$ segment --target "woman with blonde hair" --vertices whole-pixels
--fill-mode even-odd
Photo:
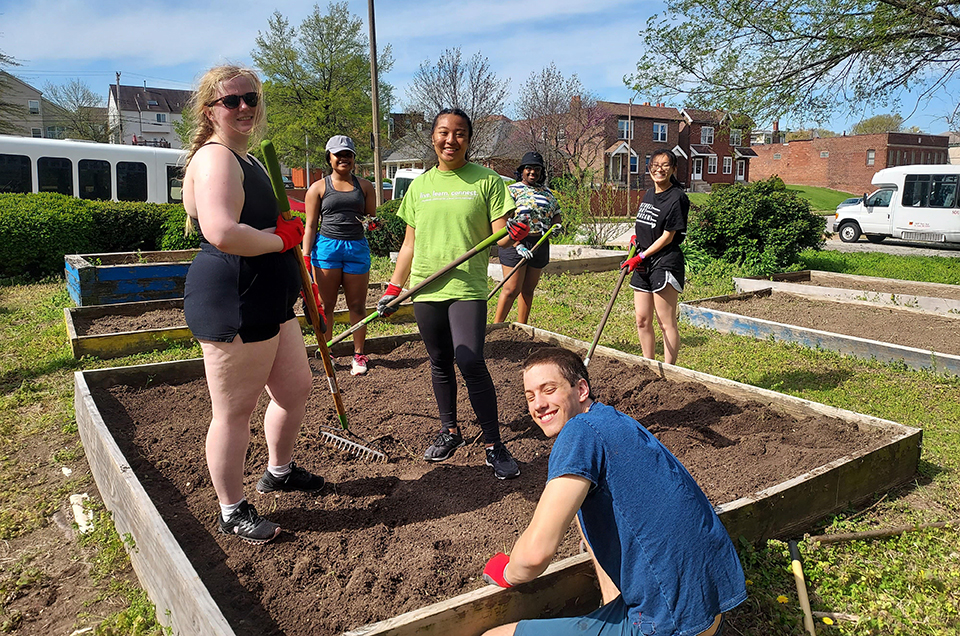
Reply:
[[[261,81],[252,70],[234,66],[220,66],[209,70],[201,79],[191,105],[197,126],[188,156],[183,186],[183,199],[188,216],[198,224],[202,248],[186,274],[184,310],[188,325],[201,346],[213,413],[206,439],[206,456],[211,479],[220,504],[219,531],[255,543],[264,543],[277,537],[281,527],[261,517],[243,495],[244,463],[250,436],[250,418],[265,387],[270,398],[264,417],[264,432],[269,452],[268,465],[256,488],[260,493],[320,490],[325,481],[291,462],[312,382],[301,330],[292,310],[300,289],[299,264],[290,248],[301,242],[304,230],[300,219],[285,220],[280,216],[270,180],[263,166],[246,152],[252,140],[260,135],[265,123]]]

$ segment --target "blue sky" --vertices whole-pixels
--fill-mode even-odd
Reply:
[[[258,31],[266,29],[268,17],[276,10],[297,26],[313,6],[302,0],[275,0],[271,3],[212,0],[140,0],[135,2],[112,0],[0,0],[0,50],[23,63],[11,72],[39,89],[47,82],[58,84],[78,78],[104,97],[118,70],[123,84],[190,89],[198,74],[212,65],[228,61],[248,64]],[[376,0],[377,45],[392,44],[395,63],[392,71],[381,79],[395,86],[400,107],[404,105],[405,86],[422,61],[435,61],[444,49],[460,46],[465,58],[478,51],[490,59],[492,70],[516,87],[552,61],[565,76],[576,73],[586,88],[603,100],[626,102],[632,94],[622,81],[643,53],[638,34],[649,17],[663,8],[658,0],[530,0],[521,3],[505,0]],[[918,126],[926,132],[939,133],[947,129],[945,118],[956,108],[960,82],[954,81],[930,100],[919,104],[905,124]],[[838,117],[823,126],[836,131],[849,130],[859,117]],[[366,20],[367,1],[349,0],[350,11]],[[907,94],[899,111],[905,118],[913,111],[917,100]],[[814,122],[781,121],[781,128],[799,128]]]

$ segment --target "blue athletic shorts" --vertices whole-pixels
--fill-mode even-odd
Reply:
[[[628,614],[628,607],[622,602],[622,597],[618,596],[615,600],[585,616],[553,619],[523,620],[518,623],[515,632],[515,636],[645,636],[654,632],[632,622]],[[723,625],[722,618],[721,623],[714,636],[721,636]]]
[[[365,274],[369,272],[371,267],[370,249],[366,239],[352,240],[345,240],[331,239],[318,234],[311,255],[311,264],[321,269],[342,269],[345,274]]]

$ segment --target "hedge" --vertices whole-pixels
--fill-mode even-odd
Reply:
[[[76,254],[149,251],[161,249],[186,249],[198,246],[198,235],[183,238],[185,214],[183,205],[85,200],[58,194],[5,194],[0,194],[0,277],[34,280],[63,272],[65,254]]]

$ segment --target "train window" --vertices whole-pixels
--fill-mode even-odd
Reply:
[[[22,155],[0,154],[0,192],[9,193],[32,193],[32,182],[31,165],[29,157]]]
[[[180,166],[171,166],[166,166],[167,174],[167,197],[169,203],[182,203],[182,189],[184,168]]]
[[[63,194],[69,196],[73,196],[73,164],[71,159],[55,157],[40,157],[37,162],[38,182],[39,192],[51,192]]]
[[[136,162],[118,162],[116,167],[117,179],[117,199],[120,201],[147,201],[147,168],[144,163]]]
[[[111,200],[111,182],[110,165],[108,161],[84,159],[78,162],[79,194],[80,199]]]

